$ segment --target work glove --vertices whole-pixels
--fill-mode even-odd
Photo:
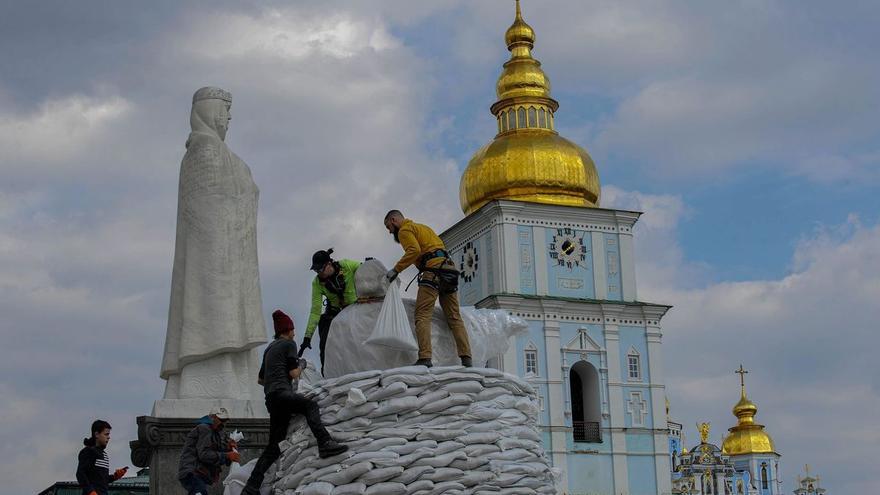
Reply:
[[[298,353],[298,357],[302,356],[306,349],[311,349],[311,337],[306,336],[308,337],[304,337]]]
[[[119,479],[123,477],[127,472],[128,471],[128,467],[123,467],[125,468],[120,468],[115,470],[114,475],[114,479],[118,480]]]
[[[232,450],[237,450],[237,442],[234,440],[229,440],[227,443],[228,447]]]
[[[229,463],[230,464],[234,462],[236,463],[240,462],[240,455],[238,452],[234,451],[228,451],[230,452],[226,452],[226,457]]]
[[[398,276],[398,272],[396,270],[392,269],[386,273],[385,277],[386,279],[389,283],[394,281],[394,279]]]

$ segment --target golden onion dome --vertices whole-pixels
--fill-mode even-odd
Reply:
[[[732,410],[739,422],[736,426],[729,428],[730,434],[723,440],[722,453],[729,455],[738,455],[758,453],[775,453],[775,446],[773,441],[762,425],[755,423],[754,418],[758,410],[756,404],[747,398],[743,383],[740,399]]]
[[[559,104],[550,97],[550,82],[531,52],[535,38],[533,29],[523,20],[519,4],[517,0],[515,21],[504,36],[512,58],[505,63],[496,87],[498,100],[490,109],[497,120],[498,133],[493,140],[474,154],[462,176],[460,187],[461,206],[465,214],[471,214],[487,202],[497,199],[508,199],[548,204],[589,207],[598,206],[600,197],[600,184],[596,167],[588,153],[576,144],[560,136],[555,130],[555,113]]]

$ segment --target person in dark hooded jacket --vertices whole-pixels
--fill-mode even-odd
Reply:
[[[81,487],[83,495],[106,495],[111,482],[123,477],[127,471],[128,467],[116,469],[111,476],[109,469],[109,458],[106,449],[110,439],[111,425],[103,420],[97,420],[92,423],[91,430],[91,436],[83,441],[85,446],[78,455],[78,466],[76,472],[76,478]]]
[[[214,409],[194,428],[188,433],[180,456],[178,478],[189,495],[208,495],[207,487],[218,481],[223,466],[240,461],[240,457],[235,444],[223,431],[224,426],[229,417],[228,413],[224,407]]]

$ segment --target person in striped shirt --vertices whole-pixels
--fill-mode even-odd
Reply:
[[[84,448],[79,452],[76,479],[82,488],[82,495],[107,495],[109,484],[121,478],[126,474],[128,467],[116,469],[111,476],[109,469],[109,457],[105,449],[110,441],[111,425],[103,420],[97,420],[92,423],[90,437],[84,439]]]

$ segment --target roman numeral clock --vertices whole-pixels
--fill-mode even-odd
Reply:
[[[584,263],[586,259],[587,248],[584,243],[583,234],[580,238],[571,228],[559,228],[553,237],[549,247],[549,254],[550,258],[556,260],[559,266],[564,266],[571,269]]]
[[[461,278],[467,283],[472,281],[478,270],[478,266],[479,256],[472,242],[467,242],[463,249],[460,259],[459,269]]]

